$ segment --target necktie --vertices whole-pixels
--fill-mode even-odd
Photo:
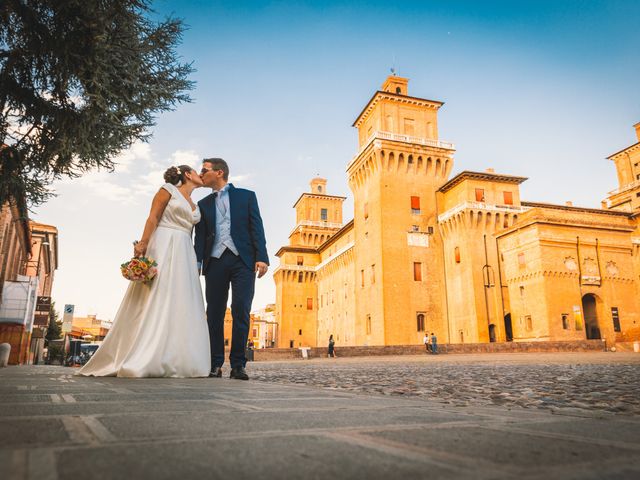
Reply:
[[[214,197],[216,201],[218,208],[223,215],[226,215],[226,207],[222,197],[222,191],[218,191],[220,192],[215,192]]]

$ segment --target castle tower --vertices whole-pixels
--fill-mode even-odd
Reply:
[[[453,165],[454,145],[438,140],[437,113],[443,102],[408,96],[408,79],[391,75],[372,97],[353,124],[358,129],[359,151],[347,167],[350,188],[354,195],[354,224],[356,284],[356,345],[419,344],[425,332],[434,332],[443,342],[447,340],[442,240],[436,227],[437,219],[436,191],[446,182]]]
[[[319,246],[327,240],[338,230],[342,227],[343,215],[342,208],[345,197],[327,195],[326,190],[327,179],[316,177],[310,181],[310,192],[306,192],[301,195],[294,205],[296,212],[296,226],[289,236],[290,245]]]
[[[439,215],[438,219],[439,229],[443,237],[449,320],[449,334],[451,343],[482,343],[497,341],[511,341],[514,337],[514,327],[511,318],[511,307],[507,287],[502,278],[496,235],[513,226],[524,209],[521,205],[519,186],[527,178],[508,175],[496,174],[491,168],[484,172],[463,171],[442,186],[438,194]]]
[[[640,122],[634,125],[635,130],[638,141],[632,145],[608,157],[611,160],[615,163],[619,185],[618,188],[610,192],[606,200],[603,202],[605,207],[609,209],[632,212],[636,212],[640,211]]]
[[[318,298],[316,276],[316,267],[321,262],[318,247],[331,238],[342,226],[342,207],[345,197],[328,195],[326,188],[327,180],[317,177],[310,181],[310,192],[303,193],[294,204],[296,212],[296,225],[289,236],[289,245],[281,248],[276,254],[280,259],[280,264],[273,274],[276,287],[276,306],[275,310],[276,320],[279,326],[278,339],[278,348],[293,348],[317,345],[317,320]]]

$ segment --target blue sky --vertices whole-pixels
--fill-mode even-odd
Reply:
[[[164,168],[181,160],[196,165],[201,157],[222,156],[230,163],[235,184],[258,192],[274,269],[278,261],[273,255],[286,241],[295,219],[292,205],[316,173],[328,178],[328,192],[351,197],[344,170],[357,148],[353,120],[395,65],[399,75],[409,77],[409,94],[446,102],[439,114],[439,138],[456,143],[454,171],[494,168],[496,172],[530,177],[521,187],[523,199],[597,207],[608,191],[617,187],[614,166],[604,157],[637,141],[631,125],[640,121],[640,29],[636,28],[640,12],[639,1],[470,2],[452,1],[392,2],[200,2],[158,0],[154,4],[157,16],[175,15],[190,25],[178,52],[196,68],[194,102],[159,117],[150,144],[138,145],[121,157],[122,166],[113,174],[99,173],[57,185],[60,196],[39,210],[37,220],[60,227],[61,263],[53,291],[57,303],[76,303],[78,311],[112,319],[126,285],[116,268],[129,254],[131,240],[139,237],[152,195],[160,185]],[[273,301],[275,292],[270,274],[258,282],[254,309]],[[94,281],[85,282],[87,261],[92,265]],[[345,204],[345,219],[352,218],[350,198]]]

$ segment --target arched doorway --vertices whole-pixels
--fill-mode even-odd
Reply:
[[[585,294],[582,299],[582,305],[587,339],[601,339],[601,335],[598,323],[596,299],[595,295],[591,294]]]
[[[490,342],[496,342],[496,325],[494,324],[490,324],[489,327],[489,334]]]
[[[511,315],[512,314],[508,313],[504,316],[505,332],[507,342],[508,341],[513,341],[512,324],[511,319]]]

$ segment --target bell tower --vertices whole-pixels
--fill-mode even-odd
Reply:
[[[614,162],[616,168],[618,180],[618,188],[610,192],[603,206],[609,209],[632,212],[636,212],[640,211],[640,121],[634,127],[638,142],[608,157],[608,159]]]
[[[317,177],[310,181],[310,192],[306,192],[301,195],[294,205],[296,212],[296,225],[290,236],[290,245],[318,246],[330,237],[342,227],[343,203],[346,197],[328,195],[326,190],[327,180],[323,178]]]
[[[410,96],[408,89],[408,79],[392,75],[386,79],[380,90],[376,91],[352,125],[357,128],[359,151],[347,166],[349,184],[354,196],[354,228],[357,287],[356,326],[357,345],[419,344],[424,334],[433,332],[447,342],[442,240],[437,229],[436,191],[447,181],[453,165],[454,144],[438,140],[438,112],[443,102]]]

